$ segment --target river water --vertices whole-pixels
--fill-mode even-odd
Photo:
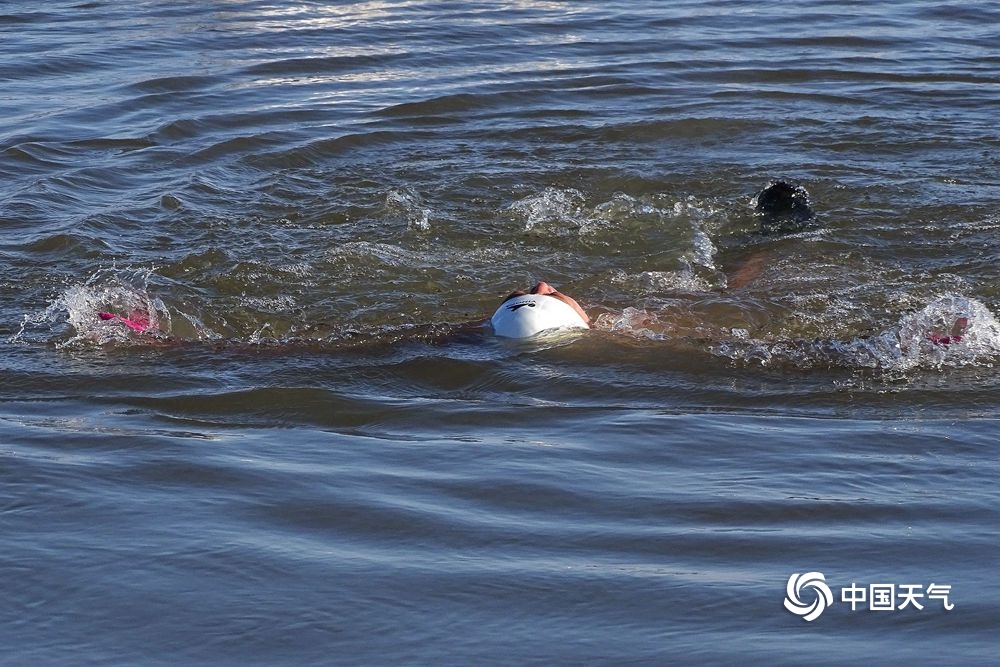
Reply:
[[[746,2],[226,2],[13,2],[0,4],[0,346],[0,664],[847,664],[865,661],[995,664],[1000,611],[998,475],[1000,187],[1000,10],[986,3]],[[505,294],[544,279],[576,297],[595,321],[589,333],[513,343],[466,324],[488,316]],[[754,210],[755,194],[777,178],[806,188],[816,216],[792,229],[770,230]],[[97,312],[149,315],[156,331],[139,333]]]

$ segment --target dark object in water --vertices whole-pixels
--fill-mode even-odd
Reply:
[[[767,234],[794,233],[803,229],[808,222],[814,218],[815,214],[810,204],[808,192],[801,185],[794,185],[782,180],[773,181],[756,196],[755,211],[760,218],[760,233]]]

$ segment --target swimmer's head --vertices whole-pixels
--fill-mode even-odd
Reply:
[[[771,183],[755,196],[754,209],[760,218],[760,230],[762,234],[789,233],[801,231],[809,221],[815,217],[806,189],[800,185],[794,185],[782,180],[778,180]]]
[[[526,338],[542,332],[557,329],[589,329],[589,317],[574,299],[559,292],[546,283],[540,282],[527,292],[516,291],[509,295],[501,304],[491,319],[491,325],[496,335],[508,338]]]

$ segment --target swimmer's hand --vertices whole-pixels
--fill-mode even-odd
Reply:
[[[964,317],[960,317],[955,322],[952,328],[950,335],[945,335],[933,333],[928,335],[928,339],[932,342],[939,345],[946,346],[952,343],[956,343],[961,341],[965,330],[968,325],[968,318]]]
[[[126,317],[108,312],[98,312],[99,319],[106,321],[113,320],[117,321],[138,332],[144,332],[150,329],[150,324],[149,317],[143,313],[136,311],[131,314],[130,317]]]

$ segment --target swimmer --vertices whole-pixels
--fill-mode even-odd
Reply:
[[[780,179],[772,181],[752,198],[754,215],[757,220],[759,233],[764,236],[796,233],[802,231],[815,217],[815,213],[811,205],[808,191],[802,186]],[[770,250],[753,247],[748,256],[735,262],[736,268],[728,273],[727,281],[729,289],[740,289],[753,282],[764,270],[770,259]]]
[[[516,291],[507,296],[489,321],[495,335],[506,338],[527,338],[544,332],[558,330],[582,330],[590,328],[590,318],[575,299],[560,292],[547,283],[539,282],[527,292]],[[969,317],[960,316],[955,319],[949,334],[945,334],[929,331],[925,335],[927,341],[944,348],[962,341],[969,323]]]
[[[507,338],[526,338],[545,331],[564,329],[589,329],[590,318],[574,299],[560,292],[547,283],[539,282],[527,292],[521,291],[513,292],[505,298],[490,320],[493,331],[497,336]]]
[[[526,292],[520,290],[513,292],[506,297],[489,320],[480,320],[452,326],[443,333],[439,330],[429,338],[438,345],[458,341],[481,341],[484,332],[491,332],[498,337],[512,339],[524,339],[547,332],[558,331],[582,331],[590,329],[590,318],[574,298],[560,292],[547,283],[540,282]],[[163,334],[146,313],[136,310],[125,316],[103,311],[97,313],[97,318],[110,324],[123,326],[139,334],[149,335],[158,340],[177,340]],[[935,328],[917,335],[939,347],[947,348],[964,340],[971,320],[967,315],[959,314],[949,332],[943,333]],[[652,328],[671,328],[671,324],[653,322]],[[650,322],[641,325],[645,331],[650,328]]]
[[[590,318],[575,299],[560,292],[546,282],[540,282],[527,291],[514,291],[506,297],[488,322],[494,334],[504,338],[527,338],[543,332],[555,330],[584,330],[590,328]],[[145,312],[135,311],[126,316],[106,311],[97,312],[98,320],[120,324],[138,333],[159,334],[159,329]],[[477,324],[470,323],[458,328],[467,330],[471,327],[483,327],[487,324],[481,321]]]

